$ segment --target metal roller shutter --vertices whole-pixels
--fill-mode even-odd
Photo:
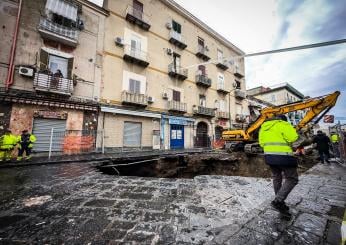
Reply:
[[[51,129],[54,128],[53,138],[52,151],[62,151],[62,144],[64,139],[66,127],[66,120],[50,119],[35,118],[34,120],[33,127],[33,134],[36,136],[37,140],[34,146],[33,150],[36,152],[48,152],[49,150],[50,143]]]
[[[141,133],[142,125],[141,123],[125,122],[124,125],[124,130],[123,143],[124,147],[140,147],[141,145]]]

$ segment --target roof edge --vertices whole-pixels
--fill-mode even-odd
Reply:
[[[180,5],[173,0],[159,0],[163,3],[172,9],[183,15],[186,19],[187,18],[193,22],[205,31],[228,47],[232,49],[238,53],[240,55],[245,55],[245,52],[243,51],[228,40],[220,34],[218,33],[202,21],[195,16]]]

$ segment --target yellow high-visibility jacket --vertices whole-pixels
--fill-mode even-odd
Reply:
[[[31,134],[30,133],[29,140],[28,148],[32,148],[33,147],[33,143],[35,143],[37,139],[36,139],[35,135]],[[19,144],[19,148],[21,148],[23,144],[22,137],[23,136],[18,136],[17,140]]]
[[[331,141],[332,143],[336,143],[339,142],[339,135],[337,134],[332,134],[331,137]]]
[[[296,131],[293,126],[289,123],[285,121],[281,120],[274,120],[276,119],[264,122],[261,127],[259,133],[259,144],[263,149],[265,154],[280,155],[293,155],[291,145],[294,142],[298,139],[298,135]]]
[[[17,143],[17,137],[15,135],[11,134],[6,134],[0,137],[0,149],[5,150],[10,150],[14,148]]]

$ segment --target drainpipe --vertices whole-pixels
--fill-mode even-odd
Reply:
[[[22,6],[22,0],[20,0],[18,9],[16,23],[13,40],[11,48],[11,53],[9,63],[9,67],[6,81],[5,82],[6,92],[13,83],[14,71],[14,62],[16,47],[17,43],[17,39],[19,27],[19,23]]]

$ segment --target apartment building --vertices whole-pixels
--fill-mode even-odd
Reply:
[[[211,140],[221,136],[222,129],[230,127],[230,113],[233,121],[237,113],[242,114],[247,108],[245,97],[244,59],[235,60],[233,64],[224,61],[225,57],[244,55],[242,51],[172,0],[151,1],[147,0],[114,0],[105,2],[105,7],[109,12],[109,16],[105,22],[105,39],[103,57],[103,79],[100,90],[101,96],[101,111],[99,119],[99,128],[105,131],[105,148],[134,147],[156,149],[174,149],[210,146]],[[214,62],[204,65],[195,65],[208,61]]]
[[[102,63],[104,36],[104,22],[109,13],[102,8],[90,2],[82,0],[75,1],[69,0],[1,0],[0,5],[0,21],[2,25],[0,44],[1,48],[0,57],[0,96],[1,102],[0,109],[1,131],[9,127],[15,134],[20,134],[22,130],[27,129],[33,132],[38,138],[35,151],[48,151],[51,127],[57,131],[74,130],[72,131],[97,130],[98,104],[102,75]],[[11,50],[15,50],[14,54]]]
[[[272,104],[276,106],[291,103],[302,100],[305,96],[300,92],[288,83],[281,83],[269,87],[265,87],[261,86],[247,90],[247,94],[251,96],[261,100]],[[305,111],[296,111],[298,112],[293,112],[288,115],[290,121],[295,124],[301,120],[305,114]]]

